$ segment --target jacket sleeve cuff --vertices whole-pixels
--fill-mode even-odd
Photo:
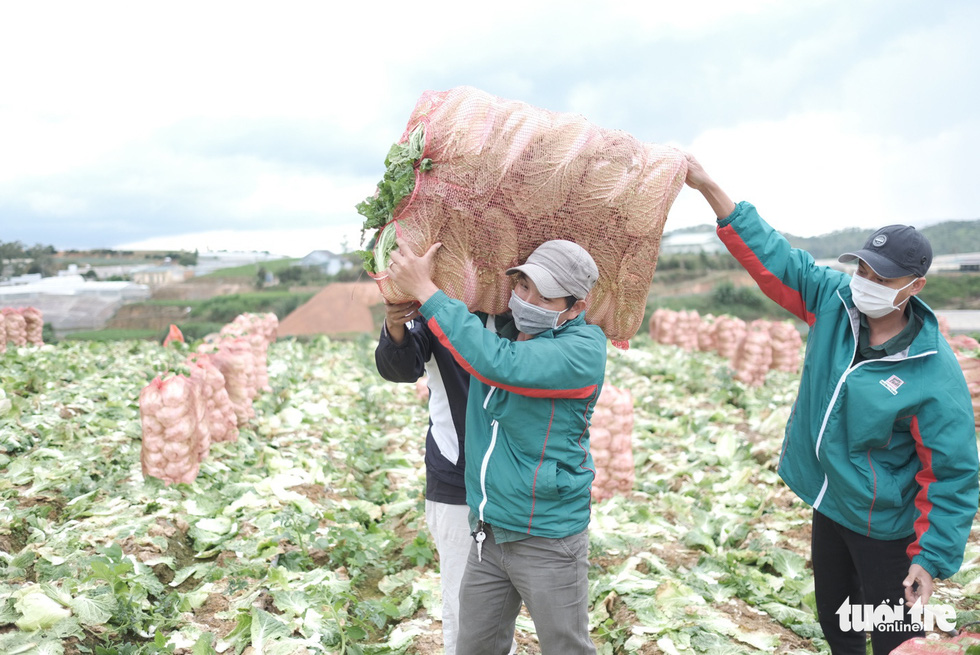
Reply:
[[[946,577],[939,574],[939,572],[934,564],[926,559],[923,555],[920,554],[913,557],[911,563],[913,564],[917,564],[921,567],[934,578],[941,578]]]
[[[439,290],[428,299],[419,309],[420,314],[427,320],[431,319],[433,315],[437,313],[442,307],[451,302],[451,299],[443,291]]]
[[[730,215],[724,218],[717,219],[717,227],[722,228],[733,222],[747,210],[748,204],[744,201],[739,201]]]

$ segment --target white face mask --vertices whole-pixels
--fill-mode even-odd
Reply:
[[[546,309],[525,301],[513,291],[508,305],[512,312],[515,325],[519,331],[532,336],[539,334],[547,330],[557,328],[559,318],[567,309],[559,311]]]
[[[898,293],[915,283],[915,279],[903,287],[896,289],[879,284],[855,274],[851,278],[850,287],[854,303],[858,310],[870,318],[880,318],[901,308],[895,303]],[[908,298],[901,303],[904,304]]]

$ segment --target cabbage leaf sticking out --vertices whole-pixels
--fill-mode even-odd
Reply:
[[[403,143],[396,143],[391,147],[385,160],[386,170],[375,194],[356,205],[356,210],[365,218],[362,228],[361,237],[362,243],[367,230],[381,230],[380,234],[375,234],[376,245],[365,250],[357,251],[364,261],[364,267],[368,272],[376,273],[385,269],[387,265],[387,256],[394,247],[395,234],[393,230],[389,230],[396,209],[401,201],[414,191],[416,180],[416,167],[423,171],[432,170],[432,159],[422,159],[425,143],[424,127],[421,122],[411,132],[408,139]],[[385,244],[382,248],[378,247],[383,240]],[[384,262],[379,261],[379,254]],[[391,233],[385,237],[385,232]]]
[[[17,599],[13,607],[22,615],[15,623],[18,628],[25,631],[35,631],[50,628],[60,621],[71,616],[71,611],[45,594],[40,585],[32,585],[15,592],[14,597]]]
[[[396,225],[392,222],[382,230],[377,240],[374,250],[374,254],[377,272],[387,269],[390,261],[390,254],[396,247],[395,242],[397,235]]]

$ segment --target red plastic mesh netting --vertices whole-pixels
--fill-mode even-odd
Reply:
[[[433,160],[431,171],[417,171],[414,193],[400,203],[393,215],[400,232],[420,255],[436,242],[443,244],[435,259],[434,282],[450,296],[465,301],[470,310],[494,314],[506,312],[511,286],[505,270],[524,261],[536,246],[549,239],[567,239],[580,244],[595,258],[600,276],[588,299],[587,322],[600,326],[612,341],[623,348],[641,325],[668,210],[682,187],[688,166],[683,153],[674,148],[642,142],[622,131],[601,129],[580,116],[543,110],[522,102],[502,99],[467,86],[444,91],[426,91],[417,102],[400,142],[405,142],[419,123],[423,124],[425,143],[423,157]],[[376,278],[386,300],[397,302],[410,299],[381,272]]]

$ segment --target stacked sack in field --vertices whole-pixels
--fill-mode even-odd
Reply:
[[[731,361],[735,372],[735,378],[746,384],[760,386],[765,383],[765,377],[772,363],[772,349],[770,341],[769,321],[757,320],[748,324],[744,338],[739,344],[734,357]]]
[[[687,351],[694,351],[698,350],[700,342],[700,327],[702,320],[698,312],[694,310],[685,312],[681,310],[679,320],[676,327],[677,331],[674,337],[675,344]]]
[[[451,296],[465,301],[470,309],[496,315],[506,311],[511,289],[505,270],[523,262],[537,246],[548,239],[572,239],[590,253],[598,266],[600,276],[590,295],[586,321],[601,327],[615,344],[623,346],[641,327],[646,298],[658,258],[660,241],[669,208],[684,183],[687,162],[682,152],[670,147],[644,143],[622,131],[599,128],[580,116],[549,111],[518,101],[502,99],[468,86],[444,91],[427,91],[421,96],[395,149],[407,147],[415,164],[413,184],[401,185],[396,198],[387,186],[357,207],[366,218],[364,229],[377,229],[373,274],[385,298],[394,303],[410,299],[386,277],[387,254],[397,230],[420,255],[436,242],[443,243],[434,259],[434,282]],[[386,179],[393,179],[394,160],[390,157]]]
[[[659,308],[652,313],[648,323],[648,328],[650,337],[659,343],[667,345],[673,345],[672,341],[674,332],[673,328],[677,320],[675,311]]]
[[[590,431],[590,449],[595,465],[595,477],[592,487],[592,497],[597,502],[607,499],[617,494],[626,494],[632,489],[635,478],[634,462],[632,448],[632,432],[634,421],[632,396],[629,390],[621,389],[605,383],[592,416]]]
[[[278,321],[274,315],[240,315],[227,332],[209,335],[199,347],[185,360],[189,375],[172,375],[155,378],[140,394],[140,405],[143,436],[142,466],[144,476],[158,477],[166,483],[191,482],[196,478],[202,459],[209,455],[211,443],[237,440],[238,428],[254,416],[253,400],[260,391],[258,371],[266,372],[268,345],[275,337]],[[264,386],[269,386],[266,376]]]
[[[736,373],[734,377],[747,384],[762,385],[768,370],[798,371],[802,361],[802,337],[790,321],[771,321],[760,319],[748,324],[740,318],[724,315],[720,316],[706,315],[700,318],[696,311],[673,311],[660,308],[654,311],[649,322],[650,336],[659,343],[678,346],[687,350],[714,352],[728,360]]]
[[[142,434],[141,463],[144,476],[154,476],[168,484],[193,482],[199,472],[200,462],[209,451],[210,441],[200,425],[205,419],[205,407],[200,397],[199,385],[189,377],[178,375],[154,378],[140,393],[139,402],[141,416]]]
[[[255,415],[252,402],[259,392],[269,390],[267,368],[267,353],[269,345],[275,340],[278,327],[278,318],[273,314],[254,314],[244,313],[224,326],[218,333],[207,335],[197,350],[210,356],[211,360],[225,378],[225,386],[239,425],[243,425]]]
[[[238,434],[237,416],[226,387],[224,376],[208,354],[196,353],[189,356],[186,362],[190,371],[190,378],[198,384],[200,398],[205,408],[206,427],[201,429],[206,432],[211,443],[237,440]]]
[[[739,345],[744,338],[747,330],[746,322],[739,318],[726,315],[721,315],[715,321],[715,352],[720,356],[731,361],[735,356],[738,349]]]
[[[225,337],[201,344],[197,352],[209,355],[211,361],[223,375],[227,392],[236,417],[237,425],[245,425],[254,415],[253,401],[258,395],[259,391],[256,372],[256,360],[248,337]]]
[[[29,344],[38,346],[43,345],[43,314],[39,309],[32,307],[28,307],[21,310],[26,323],[26,339]]]
[[[681,311],[677,312],[663,309],[659,309],[654,311],[649,322],[650,335],[660,343],[677,346],[689,351],[697,350],[699,346],[699,330],[701,319],[698,311]]]
[[[264,391],[270,391],[266,364],[268,347],[276,339],[278,327],[278,319],[275,314],[270,313],[260,314],[244,313],[235,318],[232,322],[222,327],[219,334],[223,336],[244,337],[248,342],[253,354],[255,365],[255,384],[258,389]]]
[[[2,309],[3,318],[5,324],[6,342],[14,346],[23,346],[27,345],[27,327],[26,320],[22,312],[16,309],[7,307]]]
[[[697,328],[697,350],[704,352],[711,352],[717,350],[717,330],[718,324],[714,315],[709,313],[703,316]]]
[[[798,372],[802,359],[802,338],[800,333],[790,321],[770,322],[769,329],[771,341],[771,369],[790,372]]]
[[[42,312],[35,307],[19,308],[8,308],[2,308],[2,316],[0,322],[0,353],[6,352],[7,342],[14,346],[37,345],[43,345],[43,321]]]
[[[950,335],[948,320],[944,317],[939,317],[940,329],[952,348],[956,356],[964,375],[971,395],[976,425],[980,427],[980,342],[966,334]]]

